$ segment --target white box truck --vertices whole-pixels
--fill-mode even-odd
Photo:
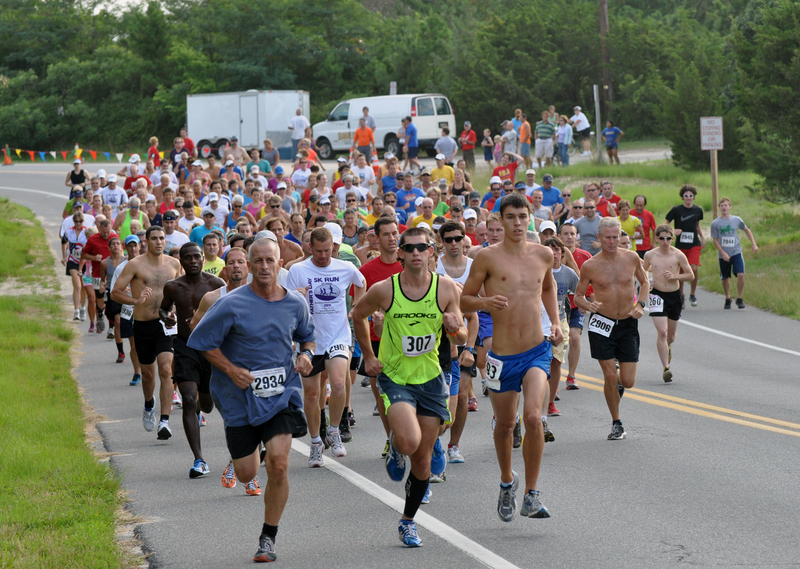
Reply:
[[[455,114],[447,96],[436,93],[427,94],[406,94],[349,99],[341,102],[328,114],[326,121],[313,125],[313,133],[321,159],[328,159],[338,152],[348,152],[353,143],[353,135],[359,124],[359,118],[363,116],[363,108],[368,107],[370,116],[377,122],[374,136],[377,149],[384,149],[398,155],[402,146],[396,135],[401,126],[401,121],[405,116],[410,116],[418,131],[418,141],[420,150],[425,150],[432,156],[434,144],[441,136],[441,128],[449,127],[451,137],[457,138]]]
[[[240,146],[246,148],[262,148],[264,138],[271,138],[274,147],[282,151],[282,156],[287,158],[291,151],[291,132],[288,128],[288,120],[294,116],[297,108],[303,109],[303,116],[310,117],[309,93],[305,91],[279,90],[253,90],[242,92],[195,94],[187,95],[187,126],[189,135],[196,143],[199,155],[204,158],[213,152],[218,158],[223,158],[224,150],[231,136],[237,136]]]

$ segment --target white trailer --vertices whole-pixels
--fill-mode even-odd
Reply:
[[[196,142],[199,155],[204,158],[212,153],[223,159],[224,151],[232,136],[238,136],[239,145],[247,149],[255,147],[262,148],[264,138],[271,138],[274,147],[282,151],[282,157],[291,153],[291,132],[288,128],[288,120],[294,116],[297,108],[301,108],[307,118],[310,114],[309,92],[284,90],[278,91],[256,89],[243,92],[196,94],[187,95],[187,126],[189,134]]]

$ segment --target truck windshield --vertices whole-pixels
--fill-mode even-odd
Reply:
[[[347,120],[349,113],[349,103],[341,103],[332,111],[330,120],[335,121]]]

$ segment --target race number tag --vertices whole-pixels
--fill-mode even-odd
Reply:
[[[614,321],[601,316],[598,314],[593,314],[589,322],[589,332],[593,332],[605,337],[609,337],[615,325]]]
[[[284,368],[275,368],[260,370],[255,370],[249,371],[255,378],[250,386],[255,396],[262,398],[268,398],[283,393],[285,389],[286,374]]]
[[[638,247],[638,245],[643,245],[643,239],[641,238],[637,238],[636,240],[635,238],[635,243]]]
[[[680,243],[689,244],[693,243],[694,239],[694,232],[690,232],[684,231],[680,234],[679,239]]]
[[[502,373],[503,363],[502,361],[487,354],[486,372],[487,386],[492,389],[496,390],[500,390],[501,386],[500,378]]]
[[[432,351],[436,344],[436,334],[430,334],[422,336],[401,336],[403,352],[405,356],[415,357]]]
[[[648,306],[651,313],[662,313],[664,308],[663,303],[663,298],[657,295],[651,294],[649,296]]]
[[[99,289],[101,285],[101,278],[99,277],[92,277],[92,284],[94,288],[99,290]]]
[[[122,319],[129,320],[132,318],[134,308],[133,305],[122,305],[120,316]]]
[[[160,321],[164,332],[165,336],[172,336],[177,335],[178,330],[177,329],[177,323],[176,325],[171,327],[172,328],[167,328],[166,324],[162,321]]]
[[[349,359],[351,353],[349,345],[345,344],[337,344],[329,347],[327,351],[328,357],[330,359],[338,356],[342,356]]]
[[[735,237],[721,237],[720,242],[722,247],[728,247],[730,248],[735,247],[735,243],[736,239]]]

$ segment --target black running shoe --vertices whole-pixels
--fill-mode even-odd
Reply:
[[[350,429],[350,425],[348,420],[345,416],[339,423],[339,430],[341,439],[343,443],[346,443],[352,441],[353,437]]]
[[[731,309],[732,302],[732,298],[726,298],[725,300],[724,309]]]
[[[521,422],[519,414],[517,415],[516,422],[513,432],[513,448],[520,448],[522,444]]]
[[[745,307],[744,303],[742,298],[737,298],[736,300],[736,304],[739,309],[744,309]]]
[[[616,385],[621,399],[624,394],[625,389],[624,387],[621,383],[619,383]]]
[[[320,418],[320,431],[319,431],[326,449],[330,448],[330,445],[328,444],[324,435],[328,431],[329,423],[327,415],[325,409],[322,408]]]

